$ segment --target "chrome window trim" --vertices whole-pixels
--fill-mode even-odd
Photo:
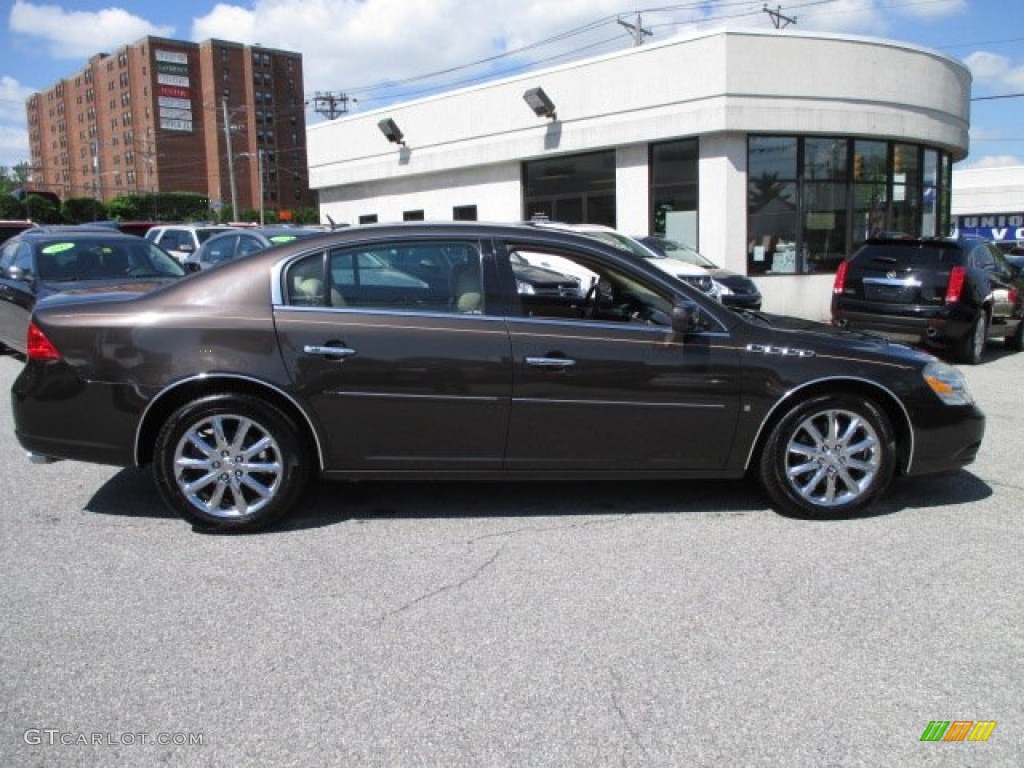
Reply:
[[[386,316],[403,318],[408,317],[439,319],[452,319],[486,321],[504,323],[507,317],[499,315],[478,314],[454,312],[439,312],[435,310],[403,310],[375,309],[352,307],[314,306],[286,305],[274,305],[274,312],[322,313],[356,315]]]
[[[807,381],[788,391],[774,403],[765,415],[760,424],[750,445],[744,466],[744,470],[749,469],[756,447],[760,440],[766,424],[771,420],[780,406],[789,402],[801,391],[811,386],[825,382],[856,382],[868,385],[887,394],[891,400],[897,404],[907,427],[910,441],[907,464],[905,470],[909,474],[912,468],[916,449],[913,423],[908,412],[901,399],[889,388],[873,380],[855,376],[828,376]]]
[[[216,373],[212,374],[204,372],[184,378],[166,386],[162,389],[148,402],[139,419],[134,440],[133,456],[136,466],[140,466],[140,441],[142,428],[145,423],[152,408],[158,402],[181,386],[198,381],[214,381],[220,379],[242,380],[271,390],[288,400],[298,411],[302,416],[310,430],[316,446],[318,463],[320,470],[325,468],[323,449],[319,435],[305,408],[291,395],[279,387],[264,380],[249,376],[227,373]]]

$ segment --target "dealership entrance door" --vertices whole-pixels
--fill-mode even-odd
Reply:
[[[606,151],[532,161],[523,164],[524,219],[543,218],[568,223],[592,223],[616,227],[615,151]]]

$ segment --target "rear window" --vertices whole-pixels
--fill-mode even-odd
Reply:
[[[883,244],[866,244],[852,258],[853,263],[863,267],[895,265],[918,268],[945,269],[963,263],[964,258],[960,249],[955,245],[932,243],[916,244],[887,243]]]

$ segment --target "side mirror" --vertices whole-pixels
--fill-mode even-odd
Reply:
[[[26,272],[22,267],[16,266],[10,266],[7,271],[8,278],[14,281],[26,282],[27,283],[32,281],[32,275],[30,272]]]
[[[672,313],[672,328],[677,334],[684,335],[688,335],[695,332],[699,329],[701,322],[699,306],[695,302],[689,301],[679,301],[673,306]]]

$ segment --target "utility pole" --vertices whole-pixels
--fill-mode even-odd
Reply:
[[[315,112],[330,119],[334,119],[339,116],[348,112],[347,106],[350,99],[345,93],[321,92],[315,92],[313,100],[313,107]]]
[[[634,48],[643,45],[644,37],[654,35],[651,31],[642,26],[641,14],[637,12],[635,24],[617,18],[617,23],[627,29],[633,37],[634,43]]]
[[[263,164],[264,150],[260,147],[257,151],[257,166],[259,178],[259,223],[262,228],[265,223],[264,208],[265,210],[264,200],[265,196],[264,181],[264,166]]]
[[[778,6],[776,10],[770,10],[766,4],[762,10],[771,17],[775,28],[778,29],[787,27],[790,24],[797,24],[797,16],[787,17],[781,13],[781,6]]]
[[[227,160],[230,184],[230,191],[232,211],[232,221],[238,221],[237,200],[237,188],[234,167],[233,149],[232,144],[227,101],[227,96],[222,101],[222,105],[224,128],[225,139],[227,151]]]

